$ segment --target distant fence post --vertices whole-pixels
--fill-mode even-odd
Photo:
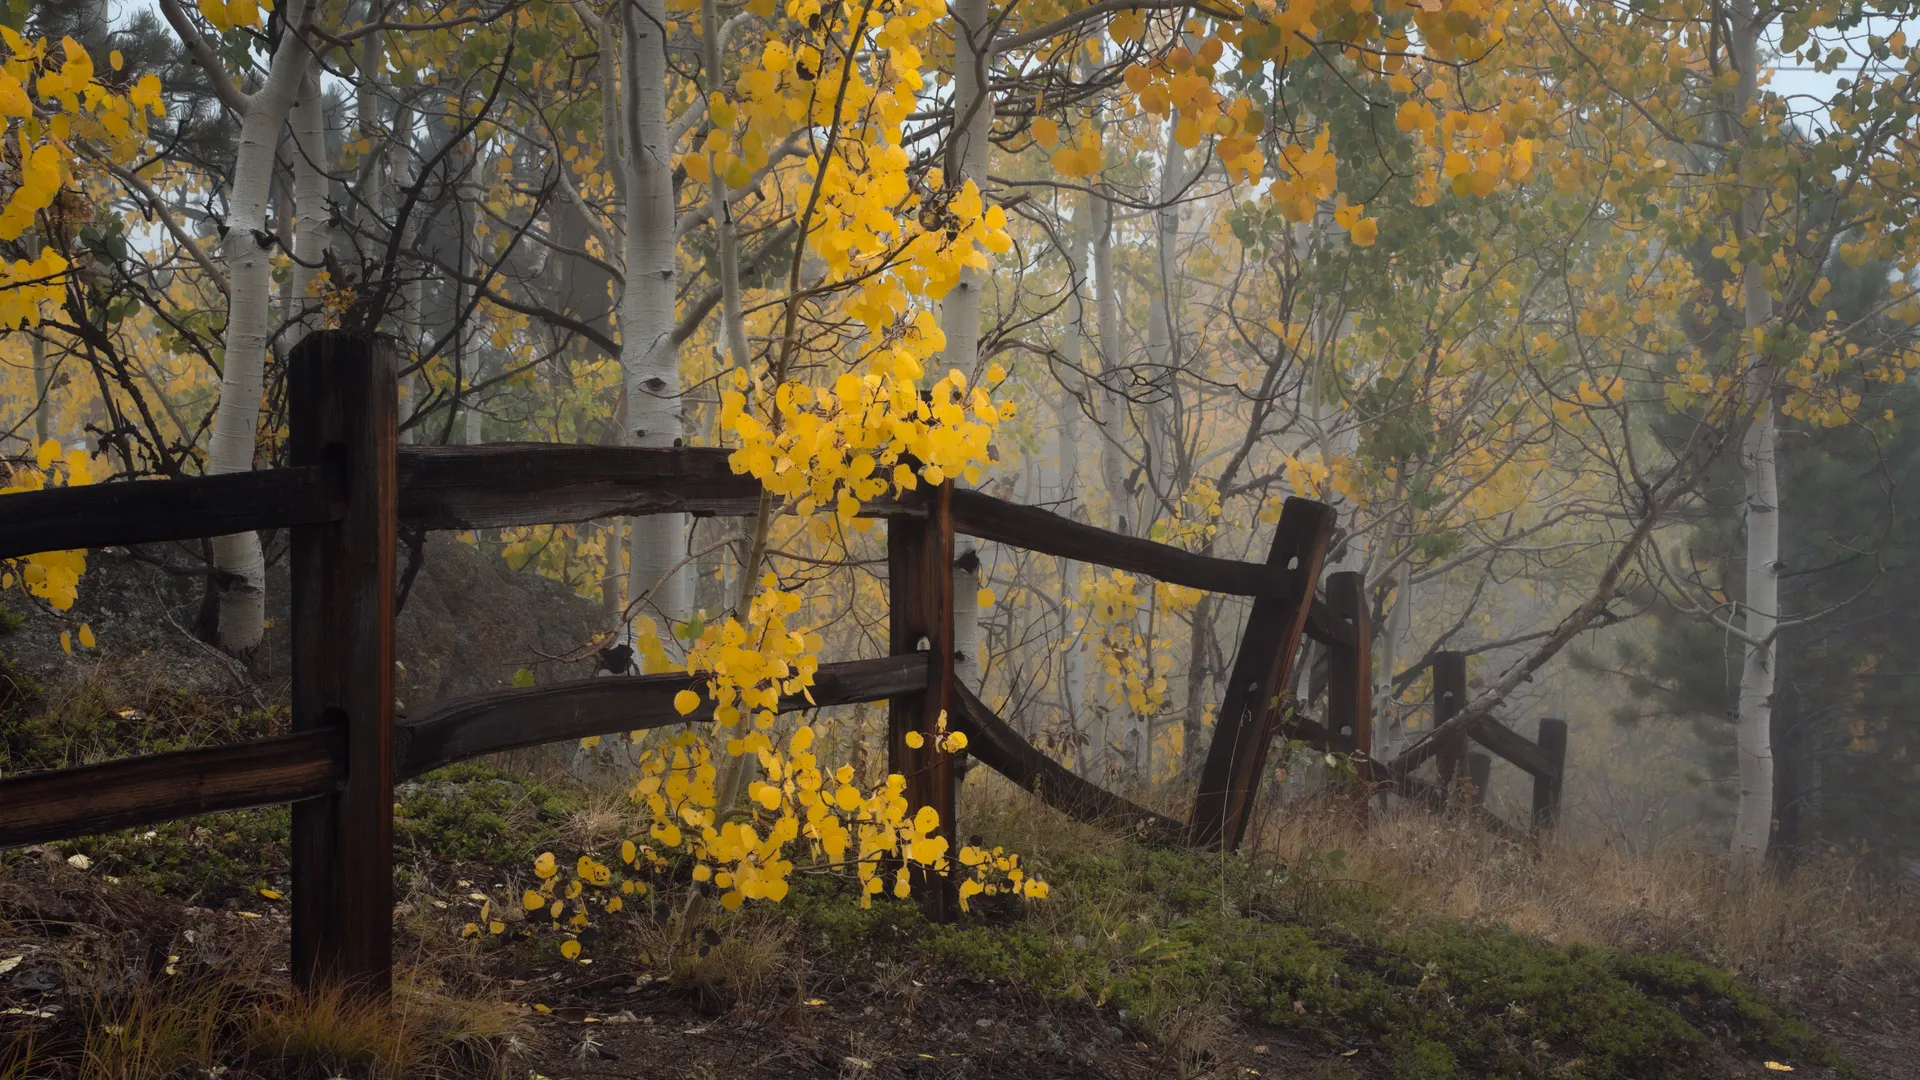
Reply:
[[[1464,706],[1466,698],[1466,657],[1463,653],[1447,651],[1435,654],[1432,671],[1433,687],[1434,722],[1437,727],[1456,716]],[[1467,762],[1468,734],[1463,730],[1441,736],[1438,741],[1436,759],[1439,782],[1439,793],[1443,799],[1451,797],[1454,779],[1465,774]]]
[[[288,380],[291,464],[324,468],[330,496],[345,505],[342,520],[291,529],[292,721],[295,731],[334,727],[346,732],[347,781],[336,794],[292,804],[292,922],[294,979],[302,987],[335,981],[366,996],[385,996],[392,986],[392,872],[393,637],[397,514],[397,387],[392,356],[378,338],[317,330],[292,350]]]
[[[1487,802],[1487,790],[1491,780],[1492,755],[1476,751],[1467,754],[1467,770],[1471,791],[1471,801],[1473,806],[1484,807]]]
[[[1353,754],[1358,781],[1364,786],[1373,781],[1371,707],[1372,678],[1371,631],[1365,596],[1364,573],[1343,570],[1326,576],[1326,604],[1333,614],[1350,624],[1355,638],[1352,647],[1331,646],[1328,657],[1327,724],[1330,743]]]
[[[1334,524],[1334,510],[1325,504],[1295,497],[1285,501],[1267,561],[1268,569],[1289,585],[1286,598],[1264,597],[1256,600],[1244,629],[1203,770],[1190,826],[1194,845],[1231,851],[1243,838],[1270,746],[1282,715],[1277,702],[1289,683]]]
[[[1532,804],[1532,828],[1536,833],[1554,829],[1558,823],[1563,790],[1568,728],[1565,720],[1544,718],[1540,722],[1537,742],[1542,752],[1551,760],[1555,767],[1553,775],[1535,774]]]
[[[888,770],[905,777],[909,815],[929,805],[940,815],[939,834],[949,839],[949,859],[959,858],[953,756],[939,747],[938,718],[947,713],[950,731],[956,720],[953,570],[955,547],[952,508],[952,483],[931,487],[925,501],[926,517],[896,516],[888,519],[889,617],[890,652],[895,655],[923,652],[930,658],[926,690],[889,698]],[[950,921],[957,913],[957,897],[953,877],[927,873],[915,885],[922,890],[922,906],[931,922]],[[908,734],[917,732],[923,741],[918,749],[908,744]]]

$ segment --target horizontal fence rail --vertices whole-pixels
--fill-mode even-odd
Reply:
[[[396,724],[396,776],[404,779],[471,757],[555,742],[713,720],[713,704],[705,698],[693,712],[682,716],[673,706],[673,697],[683,690],[700,690],[707,680],[705,675],[662,674],[595,678],[547,686],[499,691],[441,701]],[[821,665],[808,696],[793,695],[781,698],[778,712],[786,712],[881,700],[925,687],[928,675],[925,656],[899,656]]]
[[[734,474],[725,448],[651,448],[504,443],[474,446],[398,447],[399,520],[405,526],[437,530],[461,530],[579,522],[608,517],[683,512],[706,516],[746,516],[757,512],[762,488],[752,477]],[[177,540],[339,520],[344,509],[339,492],[329,492],[318,467],[293,467],[219,476],[104,484],[11,495],[0,498],[0,559],[56,550]],[[953,491],[954,531],[982,539],[1149,576],[1156,580],[1229,595],[1290,600],[1286,576],[1262,564],[1202,555],[1149,539],[1127,536],[973,490]],[[1315,597],[1306,632],[1324,643],[1351,645],[1353,629]],[[878,516],[924,514],[913,499],[869,507]]]
[[[762,486],[750,476],[736,475],[729,464],[731,452],[723,448],[647,448],[610,446],[501,443],[450,447],[400,447],[398,460],[399,514],[403,524],[430,529],[471,529],[582,522],[598,518],[680,512],[716,516],[747,516],[757,512]]]
[[[954,727],[968,736],[967,753],[1040,799],[1044,803],[1078,820],[1137,836],[1159,846],[1179,846],[1187,843],[1188,825],[1136,804],[1078,776],[1045,753],[1036,748],[964,686],[957,689],[959,707]]]
[[[33,773],[0,779],[0,848],[23,846],[203,814],[287,803],[337,791],[345,777],[346,733],[336,728],[279,736],[242,743],[143,756],[95,765]]]
[[[955,532],[1069,559],[1139,573],[1161,581],[1212,592],[1285,601],[1294,599],[1285,572],[1262,564],[1202,555],[1149,539],[1128,536],[1079,522],[1044,509],[1009,502],[978,491],[957,489],[952,493]],[[1328,644],[1352,645],[1354,635],[1350,624],[1336,616],[1323,600],[1315,598],[1307,627],[1309,635]]]
[[[345,504],[337,490],[331,492],[320,467],[305,467],[176,479],[113,482],[0,496],[0,558],[12,558],[40,552],[192,539],[294,525],[316,524],[340,520]]]

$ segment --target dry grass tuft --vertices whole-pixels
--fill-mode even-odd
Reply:
[[[1456,818],[1407,809],[1378,815],[1364,825],[1345,809],[1323,803],[1294,806],[1257,836],[1256,856],[1297,864],[1327,850],[1345,851],[1343,876],[1380,892],[1395,921],[1411,923],[1437,916],[1494,922],[1547,941],[1675,952],[1726,967],[1752,979],[1773,983],[1794,978],[1907,981],[1920,974],[1920,897],[1869,877],[1856,862],[1833,858],[1747,879],[1732,879],[1725,857],[1694,851],[1681,842],[1641,852],[1548,839],[1536,849],[1504,842]]]

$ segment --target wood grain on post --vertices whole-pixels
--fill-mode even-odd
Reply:
[[[1487,802],[1487,791],[1491,778],[1492,756],[1486,753],[1475,751],[1467,754],[1467,772],[1471,790],[1471,803],[1477,807],[1484,807]]]
[[[1371,701],[1372,679],[1371,632],[1364,592],[1364,573],[1345,571],[1327,575],[1325,600],[1333,613],[1353,630],[1352,646],[1329,645],[1327,717],[1331,746],[1354,755],[1358,779],[1363,783],[1372,782],[1371,753],[1372,746]]]
[[[1551,773],[1536,773],[1534,779],[1531,824],[1535,832],[1555,829],[1558,823],[1564,783],[1564,773],[1568,728],[1565,720],[1544,718],[1539,723],[1538,746],[1543,755],[1556,766]]]
[[[1190,825],[1194,846],[1231,851],[1243,838],[1273,736],[1281,721],[1280,699],[1289,682],[1334,523],[1334,510],[1322,503],[1290,497],[1284,505],[1267,561],[1268,572],[1285,583],[1273,591],[1283,597],[1256,599],[1240,642],[1203,771]]]
[[[1436,653],[1432,667],[1434,719],[1436,727],[1457,715],[1465,706],[1467,683],[1465,654],[1452,651]],[[1468,738],[1466,731],[1457,731],[1440,737],[1437,748],[1438,787],[1442,798],[1452,797],[1454,779],[1465,775]]]
[[[390,991],[392,960],[392,785],[395,546],[397,525],[396,430],[397,387],[391,353],[377,338],[318,330],[295,347],[289,365],[290,456],[296,466],[321,466],[344,497],[345,515],[339,522],[295,528],[291,535],[293,646],[292,710],[295,731],[337,727],[346,733],[347,775],[339,793],[293,804],[293,972],[298,984],[340,983],[360,995],[383,996]]]
[[[940,748],[939,721],[943,713],[954,712],[955,698],[952,565],[955,558],[951,483],[942,483],[928,492],[925,517],[895,517],[888,520],[888,555],[890,603],[889,634],[891,654],[925,653],[928,657],[926,689],[889,699],[888,770],[904,777],[909,816],[924,807],[932,807],[940,817],[939,833],[949,840],[949,858],[958,859],[953,756]],[[952,878],[927,872],[917,880],[928,919],[935,922],[950,921],[957,913],[957,892]],[[918,733],[922,743],[917,749],[907,743],[909,733]]]

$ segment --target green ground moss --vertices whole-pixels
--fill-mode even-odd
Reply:
[[[529,779],[508,775],[479,764],[465,763],[441,769],[403,786],[395,817],[396,844],[402,849],[413,848],[416,860],[476,863],[518,871],[525,870],[539,853],[561,847],[557,831],[561,823],[583,804],[579,795]]]
[[[1491,927],[1442,920],[1406,931],[1384,928],[1381,900],[1358,888],[1291,869],[1257,873],[1240,859],[1143,851],[1052,860],[1045,869],[1054,898],[1016,914],[988,909],[950,926],[928,926],[911,903],[879,903],[865,911],[828,883],[807,883],[794,896],[806,941],[843,964],[909,957],[970,977],[1010,980],[1055,998],[1097,1002],[1150,1038],[1202,1007],[1226,1009],[1339,1047],[1369,1042],[1385,1051],[1402,1080],[1554,1077],[1569,1080],[1673,1080],[1715,1074],[1711,1061],[1728,1053],[1813,1065],[1837,1065],[1837,1059],[1806,1029],[1720,970],[1678,957],[1556,945]]]

